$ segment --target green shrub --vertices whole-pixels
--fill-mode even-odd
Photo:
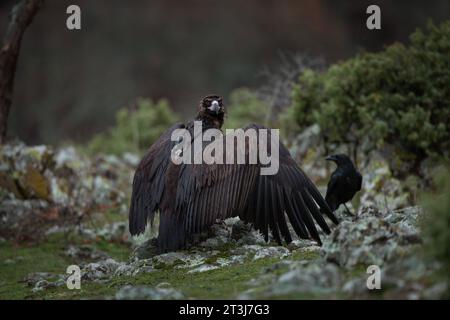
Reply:
[[[251,123],[256,123],[266,125],[270,125],[268,123],[269,107],[257,97],[255,93],[246,88],[241,88],[233,91],[230,95],[229,101],[226,107],[227,112],[225,124],[224,123],[225,129],[235,129],[244,127]]]
[[[98,134],[89,142],[87,148],[90,153],[98,153],[115,154],[119,155],[125,152],[132,152],[141,153],[148,149],[151,144],[171,125],[176,122],[177,118],[173,111],[171,110],[167,101],[163,99],[155,103],[149,99],[139,98],[136,102],[135,109],[123,108],[118,111],[116,115],[116,124],[106,132]]]
[[[362,53],[352,59],[333,65],[324,73],[307,70],[300,77],[293,90],[293,103],[285,118],[292,119],[300,129],[317,122],[321,127],[325,143],[363,145],[367,151],[377,148],[387,143],[392,145],[409,160],[420,161],[429,156],[438,156],[449,160],[450,140],[450,20],[439,26],[430,24],[426,33],[418,30],[411,35],[409,46],[393,44],[380,53]]]
[[[424,217],[421,222],[421,228],[423,232],[424,240],[424,250],[427,256],[433,261],[437,261],[441,263],[441,276],[449,282],[450,276],[450,170],[440,169],[435,175],[435,192],[426,195],[422,197],[422,201],[425,212]],[[450,286],[447,294],[450,298]]]

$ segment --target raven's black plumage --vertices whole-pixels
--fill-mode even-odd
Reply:
[[[279,149],[279,172],[274,175],[260,175],[261,164],[174,164],[171,160],[171,151],[175,143],[170,140],[172,131],[181,127],[193,132],[193,121],[186,124],[176,124],[162,135],[151,147],[142,160],[135,172],[129,218],[129,227],[132,235],[143,233],[148,221],[153,221],[155,212],[159,211],[160,215],[159,233],[157,242],[159,251],[164,252],[183,248],[193,234],[203,231],[219,219],[238,216],[244,221],[253,224],[255,228],[261,231],[267,242],[269,230],[280,245],[283,239],[289,243],[292,239],[287,223],[287,217],[298,236],[302,238],[311,238],[321,243],[314,219],[326,233],[331,232],[320,212],[324,212],[334,223],[338,221],[313,183],[292,159],[287,149],[280,142]],[[224,108],[220,96],[207,96],[201,101],[198,114],[195,120],[202,121],[203,130],[210,128],[221,128],[224,120]],[[266,129],[262,126],[253,124],[243,129]]]
[[[357,192],[361,190],[362,181],[362,177],[348,156],[342,154],[338,154],[327,157],[326,160],[332,161],[337,164],[337,168],[332,174],[328,185],[325,199],[330,208],[333,212],[338,209],[341,204],[344,204],[352,199]],[[347,206],[346,208],[348,212]]]

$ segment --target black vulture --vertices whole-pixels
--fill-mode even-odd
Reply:
[[[289,244],[292,240],[287,221],[287,217],[296,234],[301,238],[314,240],[321,246],[321,240],[315,222],[328,234],[330,230],[321,212],[325,214],[337,225],[338,221],[313,183],[294,161],[285,147],[279,142],[278,173],[271,175],[263,175],[259,172],[265,167],[258,157],[257,163],[250,163],[248,149],[249,141],[245,142],[245,164],[218,163],[208,164],[203,162],[198,164],[174,163],[171,156],[180,141],[173,141],[173,134],[176,129],[185,129],[192,134],[194,140],[194,124],[201,122],[203,130],[210,129],[221,129],[224,121],[225,109],[221,96],[211,95],[201,100],[196,118],[185,124],[177,123],[165,132],[149,149],[138,166],[134,176],[131,203],[129,213],[129,229],[133,236],[144,232],[149,221],[153,223],[155,213],[159,211],[160,219],[159,231],[157,243],[159,253],[185,248],[193,235],[204,231],[218,220],[239,216],[245,223],[250,223],[263,234],[267,242],[269,237],[269,230],[276,241],[282,245],[282,238]],[[252,124],[243,129],[245,133],[251,129],[258,133],[267,128],[256,124]],[[263,142],[258,138],[256,148],[260,149]],[[201,149],[206,147],[208,142],[202,142]],[[270,146],[263,146],[271,153]]]

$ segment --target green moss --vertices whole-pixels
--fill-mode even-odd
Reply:
[[[130,255],[130,247],[126,244],[110,242],[105,240],[98,240],[93,243],[93,244],[96,248],[104,252],[114,259],[120,261],[127,261]]]
[[[29,273],[38,272],[64,273],[67,266],[73,263],[70,259],[61,255],[62,247],[58,242],[51,242],[38,245],[40,246],[21,247],[6,243],[0,244],[0,299],[22,299],[28,297],[31,293],[30,288],[26,284],[21,282]]]
[[[292,253],[291,258],[293,260],[314,260],[320,258],[320,253],[317,251],[307,251],[297,250]]]
[[[75,264],[81,263],[64,255],[64,251],[69,244],[78,245],[87,244],[91,245],[95,248],[104,252],[113,258],[120,261],[127,260],[130,253],[130,249],[128,245],[117,243],[112,243],[105,240],[87,241],[75,234],[64,235],[62,234],[53,234],[47,238],[45,242],[28,246],[24,245],[19,246],[8,242],[0,244],[0,299],[22,299],[32,297],[31,288],[22,282],[27,275],[36,272],[45,272],[59,274],[65,273],[68,265]]]
[[[199,299],[231,299],[251,288],[254,298],[287,299],[340,299],[349,298],[348,294],[341,291],[325,290],[314,292],[301,290],[288,294],[267,296],[267,291],[272,284],[272,280],[290,270],[287,264],[280,262],[284,260],[305,260],[314,261],[320,259],[320,253],[316,251],[295,250],[288,258],[281,260],[277,258],[269,258],[254,260],[250,257],[242,264],[235,265],[199,273],[187,273],[190,269],[175,267],[182,262],[177,260],[172,266],[163,265],[153,272],[134,276],[113,277],[105,283],[82,282],[82,290],[69,290],[64,286],[48,289],[34,293],[21,281],[31,272],[48,272],[58,274],[64,274],[68,265],[78,263],[72,259],[65,256],[63,252],[67,244],[85,244],[86,242],[76,235],[65,237],[59,233],[48,237],[47,242],[32,246],[16,246],[7,242],[0,245],[0,299],[89,299],[113,297],[120,288],[126,285],[154,287],[163,282],[180,291],[188,298]],[[121,261],[128,259],[131,250],[123,245],[100,240],[88,243]],[[351,269],[341,269],[343,283],[355,278],[365,278],[367,265],[358,265]],[[370,291],[359,298],[381,299],[391,293],[391,288],[384,286],[382,290]],[[215,264],[218,258],[229,258],[231,249],[236,245],[230,245],[223,251],[206,260],[206,264]],[[441,280],[441,274],[437,274],[429,279],[423,279],[423,283],[427,286]],[[258,279],[258,285],[250,284],[251,279]]]
[[[129,284],[136,286],[142,285],[149,286],[155,286],[163,282],[169,283],[172,287],[181,291],[189,298],[204,299],[231,299],[251,286],[247,282],[260,274],[263,268],[274,264],[280,260],[268,258],[249,262],[242,265],[238,265],[199,273],[186,274],[187,269],[178,269],[168,268],[160,269],[154,272],[130,277],[115,277],[106,284],[86,283],[82,284],[82,289],[70,291],[63,287],[49,289],[44,292],[39,292],[32,296],[34,298],[57,299],[68,299],[91,298],[112,296],[123,286]]]
[[[155,286],[163,282],[168,282],[173,287],[183,292],[187,297],[199,299],[230,299],[242,292],[253,287],[248,282],[252,279],[258,277],[261,273],[272,272],[276,275],[287,270],[280,268],[270,271],[280,260],[276,258],[268,258],[256,260],[248,259],[245,263],[200,273],[187,274],[188,269],[177,269],[172,266],[159,269],[154,272],[130,277],[114,277],[105,284],[90,282],[82,283],[82,290],[69,290],[65,287],[50,288],[40,292],[32,293],[30,288],[20,281],[31,272],[49,272],[59,274],[64,273],[69,264],[76,263],[62,254],[64,247],[59,236],[51,236],[50,242],[31,247],[15,247],[8,243],[1,245],[1,259],[0,270],[2,277],[0,291],[0,298],[5,299],[21,299],[25,298],[38,299],[60,299],[101,298],[114,295],[122,286],[129,284],[136,285]],[[98,241],[92,244],[110,254],[126,257],[130,251],[116,244]],[[289,259],[315,259],[319,256],[317,252],[295,252]],[[14,264],[3,263],[6,259],[13,259],[19,256],[23,257],[21,261]],[[225,258],[229,255],[229,251],[222,251],[214,259],[221,257]],[[265,287],[263,286],[253,289],[263,292]],[[75,238],[71,238],[70,242],[76,242]]]
[[[317,299],[332,298],[337,299],[348,298],[344,292],[326,291],[315,292],[303,291],[288,294],[267,297],[266,292],[270,288],[273,279],[288,271],[288,265],[283,263],[277,258],[265,258],[254,261],[250,256],[244,263],[199,273],[187,273],[190,269],[174,267],[181,263],[175,261],[174,265],[161,267],[153,272],[134,276],[113,277],[105,283],[83,282],[81,290],[69,290],[64,286],[48,289],[34,293],[21,281],[31,272],[48,272],[58,274],[64,274],[68,265],[78,263],[62,254],[67,242],[75,244],[81,244],[83,240],[73,235],[65,240],[62,235],[52,235],[47,242],[39,245],[27,247],[23,246],[19,247],[8,243],[0,244],[0,299],[89,299],[113,297],[120,288],[126,285],[154,287],[163,282],[180,291],[188,298],[199,299],[231,299],[245,291],[251,289],[255,298],[286,299]],[[105,241],[95,241],[90,243],[97,248],[106,252],[118,260],[126,260],[130,252],[129,248],[116,243],[109,243]],[[295,250],[292,255],[284,260],[308,260],[312,261],[320,259],[320,253],[316,251],[309,251]],[[356,277],[360,278],[366,275],[366,265],[359,265],[350,270],[341,269],[344,282]],[[224,250],[207,260],[207,264],[214,264],[218,258],[229,258],[230,250]],[[378,292],[370,292],[362,298],[380,299],[389,291],[387,287]],[[259,283],[255,286],[249,282],[253,279],[259,279]],[[266,279],[260,276],[269,275]]]
[[[288,266],[279,262],[282,260],[275,258],[268,258],[256,260],[250,259],[241,264],[199,273],[187,273],[189,269],[178,269],[173,266],[158,269],[154,272],[132,276],[113,277],[105,283],[83,282],[81,290],[69,290],[64,286],[53,288],[49,288],[43,291],[32,293],[30,288],[20,281],[31,272],[49,272],[57,274],[64,273],[68,265],[76,262],[62,254],[64,246],[58,241],[58,237],[52,237],[50,242],[30,247],[16,247],[9,243],[0,244],[0,272],[1,276],[0,289],[0,299],[89,299],[113,297],[120,288],[126,285],[154,287],[163,282],[180,291],[188,298],[201,299],[231,299],[245,291],[251,289],[256,298],[268,298],[265,294],[270,287],[272,279],[288,271]],[[326,292],[304,292],[300,291],[284,295],[270,296],[270,299],[317,299],[330,298],[341,299],[347,297],[345,293],[332,291]],[[312,251],[294,251],[288,260],[315,260],[320,258],[320,253]],[[355,277],[365,276],[366,266],[361,265],[349,270],[342,270],[344,279],[350,280]],[[95,246],[127,257],[129,251],[114,244],[106,244],[96,241]],[[263,280],[256,286],[249,283],[251,279],[259,278],[265,274],[270,274],[267,280]],[[370,298],[380,299],[389,288],[383,288],[382,292],[368,293]],[[221,252],[210,260],[211,264],[219,257],[227,257],[230,252]],[[12,264],[9,260],[17,261]]]

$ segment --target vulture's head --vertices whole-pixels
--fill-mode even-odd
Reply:
[[[224,115],[225,111],[223,104],[223,100],[222,97],[215,95],[210,95],[203,98],[200,103],[200,111],[202,111],[212,116]]]
[[[215,95],[209,95],[205,97],[200,101],[199,110],[199,115],[204,118],[210,119],[214,122],[217,122],[217,126],[220,128],[222,125],[224,120],[225,110],[222,97]]]

